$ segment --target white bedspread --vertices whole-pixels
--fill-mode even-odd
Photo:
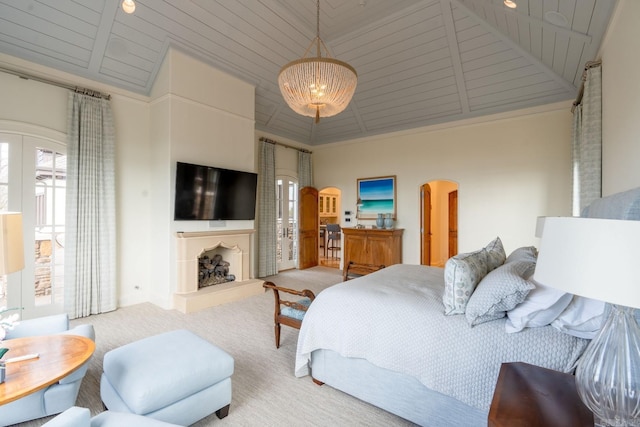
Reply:
[[[464,315],[445,316],[442,295],[444,284],[442,268],[403,264],[391,266],[372,274],[327,288],[318,295],[305,316],[298,339],[295,372],[297,376],[309,375],[308,364],[311,352],[317,349],[330,349],[345,357],[364,358],[376,366],[414,376],[427,387],[485,411],[489,408],[501,362],[521,361],[569,373],[588,342],[562,333],[551,327],[528,328],[519,333],[509,334],[505,332],[505,319],[488,322],[471,328],[467,323]]]

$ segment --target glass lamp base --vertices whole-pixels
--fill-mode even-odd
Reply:
[[[636,420],[626,421],[620,420],[616,421],[614,420],[610,422],[604,421],[594,414],[594,427],[640,427],[640,420]]]
[[[607,427],[640,426],[640,328],[634,316],[634,308],[612,305],[610,313],[598,335],[594,338],[579,361],[576,371],[576,387],[583,402],[594,414],[597,426]]]

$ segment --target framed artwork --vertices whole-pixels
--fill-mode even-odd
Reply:
[[[378,177],[357,179],[357,197],[360,205],[357,214],[357,218],[364,219],[376,219],[378,214],[392,214],[393,219],[396,220],[396,176]]]

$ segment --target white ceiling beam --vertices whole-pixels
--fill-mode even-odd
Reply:
[[[577,93],[577,88],[572,84],[557,74],[540,60],[530,53],[479,16],[465,5],[459,0],[446,0],[454,4],[467,14],[487,31],[495,36],[513,50],[525,58],[531,63],[537,67],[551,79],[557,82],[568,91],[572,93]]]
[[[451,59],[455,75],[456,84],[462,110],[463,113],[470,113],[470,108],[465,79],[460,55],[458,42],[456,34],[451,5],[449,0],[440,0],[443,19],[447,37]]]
[[[107,49],[107,47],[113,24],[115,22],[115,18],[120,2],[118,1],[105,2],[92,51],[88,67],[89,72],[98,74]]]

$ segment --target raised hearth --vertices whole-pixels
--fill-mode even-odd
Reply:
[[[184,313],[188,313],[221,304],[237,300],[264,292],[262,280],[251,277],[251,236],[255,230],[225,230],[212,232],[180,232],[176,234],[177,284],[174,296],[174,307]],[[199,277],[199,257],[206,252],[220,253],[230,264],[229,274],[236,276],[234,281],[201,288],[198,287]]]

